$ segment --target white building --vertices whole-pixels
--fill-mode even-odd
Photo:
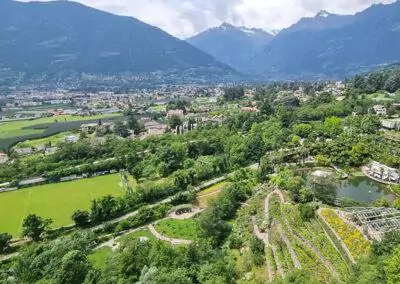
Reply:
[[[174,116],[177,116],[181,118],[184,117],[184,113],[183,110],[179,109],[175,109],[177,110],[169,110],[167,113],[167,118],[170,118]]]
[[[382,105],[374,105],[373,108],[374,112],[378,115],[381,116],[385,116],[387,115],[387,111],[386,107],[385,107]]]
[[[66,136],[64,139],[65,142],[75,143],[78,142],[79,138],[77,136],[73,135],[68,135],[70,136]]]
[[[388,129],[391,129],[400,130],[400,119],[393,119],[389,120],[382,120],[381,123],[382,126]]]

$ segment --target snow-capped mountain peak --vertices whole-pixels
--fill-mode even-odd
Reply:
[[[330,13],[325,10],[321,10],[316,16],[318,17],[322,17],[325,18],[330,16],[332,14]]]

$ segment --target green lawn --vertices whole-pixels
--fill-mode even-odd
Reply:
[[[42,185],[10,192],[0,193],[0,228],[0,232],[7,232],[11,234],[15,237],[19,237],[21,224],[23,219],[27,214],[34,213],[46,218],[51,218],[53,221],[52,227],[58,227],[72,224],[71,216],[76,209],[89,209],[91,202],[94,198],[101,197],[110,194],[116,196],[121,196],[125,193],[119,186],[120,178],[119,174],[105,176],[62,183]]]
[[[145,229],[143,229],[130,234],[125,235],[116,241],[118,242],[122,242],[122,243],[130,240],[135,239],[142,237],[146,237],[147,238],[151,241],[155,241],[157,240],[154,236],[149,230]]]
[[[23,129],[23,128],[35,126],[43,124],[58,122],[69,122],[91,120],[102,119],[106,118],[110,118],[118,116],[118,114],[110,114],[106,115],[86,116],[75,116],[67,115],[55,117],[46,117],[37,119],[29,120],[23,120],[8,122],[0,123],[0,138],[9,138],[27,135],[34,134],[43,133],[46,129]]]
[[[192,219],[184,220],[171,219],[167,219],[157,223],[155,227],[158,232],[168,237],[175,238],[190,240],[193,240],[197,238],[197,234],[198,230],[196,221]]]
[[[114,253],[110,247],[104,247],[97,250],[96,250],[88,256],[89,261],[93,264],[94,268],[101,269],[102,269],[105,267],[107,258],[114,254]]]
[[[200,197],[209,194],[214,193],[222,189],[228,185],[230,183],[226,182],[220,182],[205,189],[199,192],[198,195]]]

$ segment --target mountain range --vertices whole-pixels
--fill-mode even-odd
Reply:
[[[156,27],[147,24],[131,17],[119,16],[69,1],[31,2],[26,3],[9,0],[0,0],[0,83],[4,84],[10,78],[37,80],[46,80],[50,78],[79,78],[91,76],[120,76],[133,77],[151,74],[159,78],[167,78],[172,83],[181,79],[194,78],[205,82],[211,78],[224,81],[234,78],[247,80],[256,78],[257,80],[342,78],[355,73],[364,72],[400,61],[400,1],[390,4],[373,5],[367,9],[354,15],[335,15],[323,10],[315,16],[302,19],[290,27],[277,33],[269,33],[263,30],[254,28],[238,27],[225,23],[218,27],[212,28],[184,41],[176,38]]]
[[[356,73],[364,72],[400,61],[400,1],[390,4],[378,4],[352,16],[335,15],[324,12],[313,18],[303,19],[291,27],[278,34],[270,44],[266,46],[262,52],[255,54],[247,67],[246,71],[265,75],[275,79],[299,78],[310,79],[342,77]]]
[[[44,75],[64,77],[78,74],[100,74],[104,75],[127,74],[132,75],[150,72],[185,72],[197,70],[210,74],[226,74],[234,71],[230,67],[217,61],[210,55],[196,48],[184,41],[178,39],[157,28],[130,17],[119,16],[91,8],[78,3],[67,1],[41,2],[32,2],[26,3],[7,0],[0,0],[0,70],[10,70],[16,72],[21,72],[30,78]]]
[[[244,73],[259,75],[266,79],[312,79],[341,78],[356,73],[369,71],[378,67],[400,62],[400,1],[390,4],[378,4],[354,15],[336,15],[323,10],[313,17],[303,18],[288,28],[281,31],[275,36],[261,32],[265,36],[263,45],[261,40],[254,44],[254,40],[239,28],[224,24],[220,27],[211,29],[187,40],[200,49],[213,55],[217,60],[229,64]]]
[[[241,27],[237,27],[227,23],[224,23],[220,26],[209,29],[191,38],[187,39],[188,42],[198,48],[212,55],[220,61],[228,64],[235,68],[240,69],[244,67],[246,63],[251,57],[254,54],[261,51],[263,47],[270,43],[274,37],[274,35],[270,34],[265,31],[260,29]]]

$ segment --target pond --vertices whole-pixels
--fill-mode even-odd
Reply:
[[[347,198],[358,201],[364,203],[371,203],[380,198],[384,197],[390,201],[394,201],[395,197],[394,195],[389,193],[386,186],[370,179],[366,177],[352,177],[346,180],[337,181],[331,184],[321,184],[309,183],[314,190],[316,198],[320,200],[329,204],[334,204],[336,199],[342,199]]]

